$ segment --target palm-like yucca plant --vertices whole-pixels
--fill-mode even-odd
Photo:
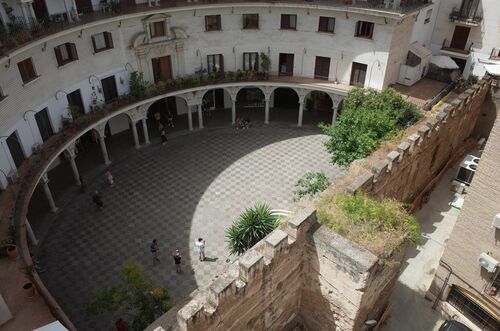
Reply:
[[[257,203],[254,207],[245,209],[245,210],[226,232],[226,235],[230,252],[234,254],[240,255],[253,246],[276,228],[280,222],[280,217],[272,214],[271,212],[271,208],[266,204]]]

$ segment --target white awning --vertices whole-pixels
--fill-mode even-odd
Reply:
[[[459,67],[454,60],[449,57],[450,56],[434,55],[436,56],[432,56],[431,63],[442,69],[459,69]]]
[[[419,58],[424,59],[431,56],[432,54],[430,50],[429,50],[419,43],[417,42],[415,42],[409,45],[409,51],[410,51],[419,57]]]
[[[496,76],[500,76],[500,65],[494,64],[485,64],[484,66],[487,72],[491,75]]]
[[[42,327],[32,330],[35,331],[68,331],[68,329],[63,326],[59,321],[55,321]]]

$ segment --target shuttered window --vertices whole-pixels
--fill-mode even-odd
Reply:
[[[359,21],[356,23],[356,27],[355,36],[358,37],[367,38],[371,39],[373,37],[374,23],[363,21]]]
[[[331,17],[319,17],[319,23],[318,30],[319,32],[323,32],[334,33],[335,22],[335,18]]]
[[[221,30],[221,15],[206,15],[205,18],[206,31],[216,31]]]
[[[164,36],[166,35],[165,30],[165,25],[163,21],[159,22],[155,22],[150,24],[151,39],[152,38]]]
[[[28,58],[18,63],[18,67],[23,83],[27,83],[37,78],[37,76],[32,60],[32,58]]]
[[[282,14],[281,17],[281,29],[289,29],[296,30],[297,16],[297,15]]]
[[[78,60],[78,57],[76,47],[74,43],[65,43],[54,48],[55,53],[57,62],[59,66],[62,66],[73,61]]]
[[[257,14],[243,14],[243,29],[259,29],[259,15]]]
[[[257,52],[253,52],[251,53],[243,53],[243,69],[246,71],[258,71],[258,54]]]
[[[215,54],[217,55],[208,55],[207,57],[207,61],[208,73],[219,73],[224,71],[223,59],[223,55],[219,54]]]
[[[103,33],[96,34],[91,37],[94,50],[95,53],[109,49],[111,49],[114,47],[113,43],[112,34],[109,32],[101,32]]]

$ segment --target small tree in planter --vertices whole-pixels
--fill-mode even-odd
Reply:
[[[153,283],[144,278],[144,271],[142,267],[136,263],[132,262],[127,262],[122,267],[122,272],[123,280],[116,285],[110,288],[96,290],[92,291],[93,301],[86,303],[86,312],[93,315],[116,311],[129,316],[132,321],[130,327],[131,330],[143,330],[157,318],[169,310],[172,306],[167,287],[154,287]]]
[[[266,73],[266,79],[267,79],[269,75],[269,71],[271,66],[271,60],[268,55],[263,52],[260,53],[261,62],[261,66],[262,70]]]
[[[129,88],[130,86],[130,95],[131,95],[139,99],[144,97],[146,94],[147,86],[148,84],[144,81],[142,72],[133,71],[130,75]]]
[[[272,214],[271,209],[268,205],[257,203],[254,207],[246,209],[227,231],[226,235],[230,253],[240,255],[253,246],[276,228],[281,223],[281,217]]]

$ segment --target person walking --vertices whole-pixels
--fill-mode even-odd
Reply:
[[[101,209],[103,208],[103,202],[102,197],[99,192],[100,191],[96,190],[92,198],[93,201],[98,208]]]
[[[181,259],[182,257],[178,249],[174,252],[173,257],[176,268],[176,271],[177,273],[181,273],[182,272],[181,267]]]
[[[163,146],[167,141],[166,133],[165,129],[163,129],[160,134],[162,143]]]
[[[114,179],[112,174],[109,168],[108,168],[105,173],[105,175],[104,173],[106,179],[110,186],[113,186],[114,184]]]
[[[203,238],[198,238],[198,239],[195,244],[196,245],[196,249],[198,253],[200,262],[205,260],[205,242]]]
[[[174,126],[173,114],[172,113],[170,110],[168,110],[167,115],[167,124],[168,126],[173,128]]]
[[[155,265],[161,261],[159,259],[158,256],[159,249],[158,244],[156,239],[154,239],[151,244],[150,249],[152,256],[153,261],[153,265]]]

